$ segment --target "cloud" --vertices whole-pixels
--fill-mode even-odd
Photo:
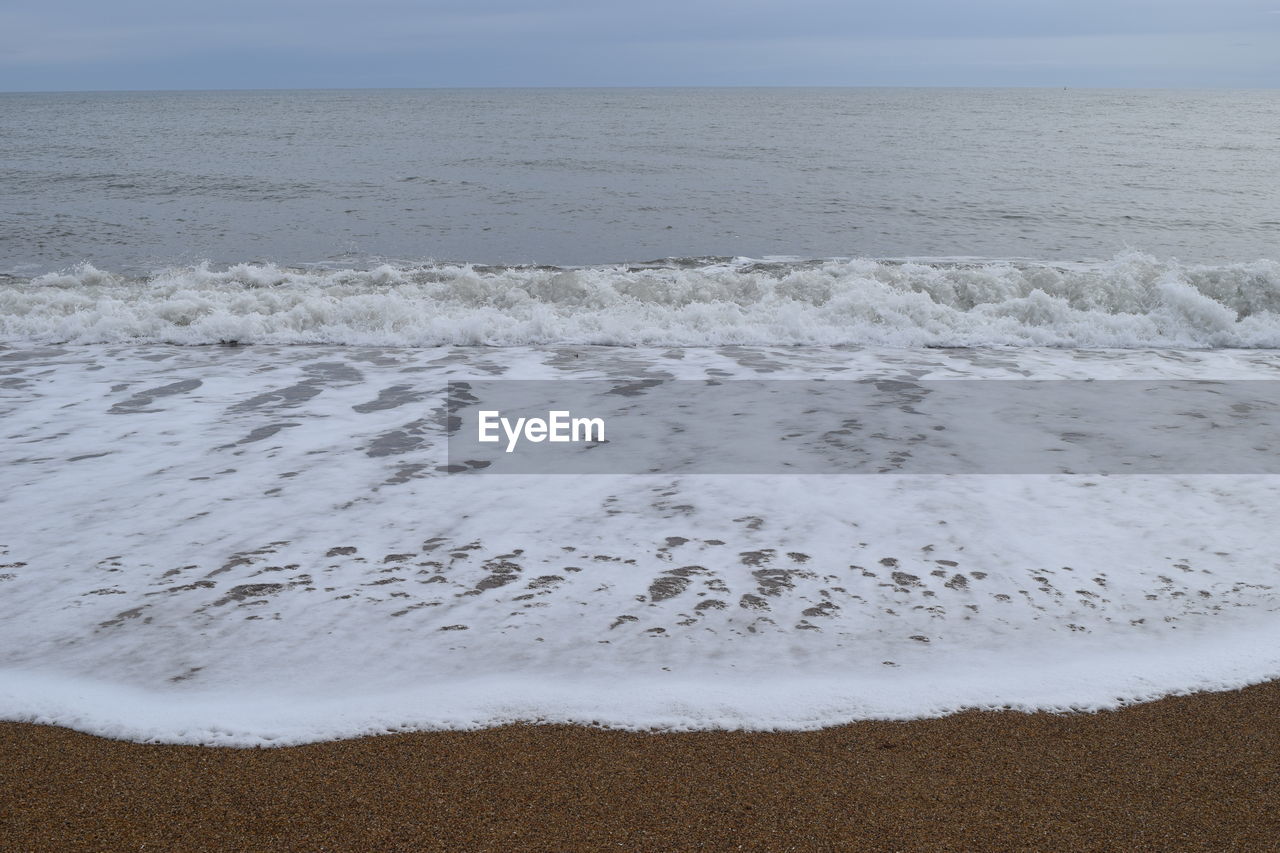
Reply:
[[[1137,85],[1117,69],[1142,67],[1141,79],[1169,85],[1277,85],[1276,72],[1247,51],[1241,57],[1221,50],[1222,38],[1247,36],[1280,55],[1280,28],[1260,25],[1258,0],[1079,0],[1072,4],[1022,0],[854,0],[649,0],[645,4],[578,0],[226,0],[214,5],[151,0],[49,0],[0,9],[0,88],[89,88],[502,85],[828,84],[977,82],[1015,84],[1045,72],[1045,45],[1075,44],[1051,63],[1059,77],[1043,79],[1049,85]]]

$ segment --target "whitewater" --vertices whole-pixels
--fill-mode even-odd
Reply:
[[[1280,675],[1274,475],[1161,475],[509,475],[448,465],[449,382],[519,379],[614,382],[626,406],[640,387],[668,380],[874,381],[1077,380],[1277,380],[1280,360],[1264,349],[803,346],[404,346],[403,328],[382,331],[400,344],[185,346],[128,339],[121,343],[22,342],[11,338],[0,351],[0,467],[0,716],[138,740],[242,746],[281,745],[391,731],[478,727],[525,720],[666,729],[810,729],[859,719],[928,717],[966,708],[1094,710],[1191,690],[1232,688]],[[242,272],[212,277],[203,291],[263,306],[272,284],[246,285]],[[118,291],[115,306],[88,286],[101,317],[142,316]],[[1262,288],[1240,295],[1257,268],[1236,277],[1231,298],[1266,305]],[[21,290],[75,297],[47,281]],[[373,335],[374,321],[333,334]],[[567,336],[549,317],[541,335]]]
[[[384,263],[365,269],[239,264],[221,268],[206,263],[130,277],[86,265],[30,278],[0,276],[0,340],[25,343],[320,344],[385,347],[579,345],[633,346],[772,346],[1212,348],[1280,348],[1280,262],[1265,259],[1225,264],[1189,264],[1128,251],[1106,262],[1059,264],[1016,260],[678,259],[643,264],[572,267]]]

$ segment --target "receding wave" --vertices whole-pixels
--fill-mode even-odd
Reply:
[[[29,279],[0,278],[0,341],[11,343],[337,344],[391,346],[568,344],[642,346],[800,345],[1253,348],[1280,348],[1280,261],[1266,260],[1220,265],[1190,265],[1129,252],[1102,264],[1076,265],[1018,262],[894,262],[861,259],[781,262],[711,259],[573,268],[455,264],[385,265],[366,270],[296,269],[267,264],[241,264],[222,270],[205,265],[166,269],[141,278],[118,275],[86,265]]]

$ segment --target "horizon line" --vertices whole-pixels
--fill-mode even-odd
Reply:
[[[264,92],[359,92],[396,91],[529,91],[616,90],[766,89],[779,90],[836,89],[990,90],[1074,90],[1097,91],[1277,91],[1280,86],[1165,85],[1126,86],[1122,85],[1057,85],[1037,84],[959,85],[878,83],[874,84],[671,84],[637,85],[485,85],[414,86],[214,87],[167,88],[34,89],[0,89],[0,94],[142,94]]]

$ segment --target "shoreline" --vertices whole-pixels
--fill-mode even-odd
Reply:
[[[975,711],[926,720],[861,722],[815,731],[642,733],[557,725],[393,734],[270,749],[160,745],[115,741],[62,728],[24,723],[0,724],[0,847],[25,850],[206,849],[304,850],[337,849],[399,850],[790,849],[1261,849],[1280,837],[1280,815],[1272,807],[1280,793],[1280,681],[1232,691],[1175,696],[1110,711],[1065,714]]]

